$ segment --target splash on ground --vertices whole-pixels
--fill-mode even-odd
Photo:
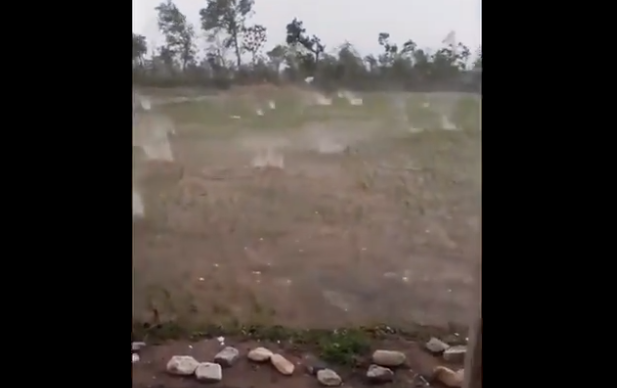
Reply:
[[[154,103],[148,128],[166,134],[174,163],[154,166],[146,157],[134,162],[134,184],[142,194],[145,217],[134,224],[135,312],[146,319],[154,312],[168,318],[253,321],[317,327],[383,321],[403,323],[411,321],[442,324],[449,321],[465,322],[473,281],[473,270],[480,254],[480,137],[477,118],[478,98],[462,95],[414,95],[394,94],[358,95],[298,90],[283,91],[266,88],[229,94],[178,103]],[[316,97],[333,100],[331,105],[316,104]],[[175,134],[159,129],[168,127],[172,121]]]

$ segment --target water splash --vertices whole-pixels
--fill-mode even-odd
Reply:
[[[143,200],[140,193],[133,189],[132,194],[132,200],[133,216],[139,217],[143,217],[145,215],[145,211],[144,207]]]
[[[269,168],[267,167],[275,168],[284,169],[284,157],[282,153],[272,148],[267,148],[267,149],[259,151],[259,153],[255,156],[251,162],[251,166],[255,168]]]

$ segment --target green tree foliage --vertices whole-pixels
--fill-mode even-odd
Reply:
[[[470,49],[462,43],[444,43],[442,47],[431,50],[419,47],[416,42],[408,37],[394,37],[387,31],[376,32],[376,40],[381,48],[380,52],[359,54],[351,42],[345,42],[329,49],[318,36],[309,33],[302,20],[295,18],[280,28],[285,30],[285,41],[273,45],[269,51],[264,51],[268,38],[268,32],[264,26],[252,23],[254,0],[206,0],[205,7],[198,12],[206,40],[196,43],[194,28],[171,0],[167,0],[157,6],[159,29],[165,38],[165,44],[161,45],[153,56],[148,58],[146,37],[133,33],[133,66],[137,81],[171,85],[197,83],[225,88],[233,83],[249,82],[298,82],[312,76],[316,85],[362,89],[378,88],[433,89],[446,88],[477,89],[480,83],[482,64],[482,48],[478,47],[472,57]],[[201,55],[196,59],[196,46],[200,46]]]
[[[246,20],[251,13],[254,4],[254,0],[207,0],[206,8],[200,10],[200,17],[202,25],[202,29],[208,33],[213,33],[224,32],[228,35],[223,44],[228,48],[233,47],[236,57],[237,68],[240,69],[242,64],[242,55],[243,51],[242,38],[246,30]]]
[[[186,69],[188,64],[194,62],[195,51],[194,36],[195,38],[194,28],[191,24],[187,22],[186,17],[171,0],[167,0],[167,2],[161,3],[155,8],[158,13],[158,27],[165,37],[166,45],[160,49],[160,54],[164,61],[169,63],[177,59],[182,70]]]

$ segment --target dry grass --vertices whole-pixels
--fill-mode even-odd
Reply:
[[[174,120],[177,134],[170,139],[176,162],[171,164],[137,161],[134,165],[145,200],[146,217],[134,224],[135,313],[138,320],[180,320],[189,324],[248,322],[265,325],[282,324],[293,327],[329,327],[370,323],[378,321],[401,325],[414,321],[427,323],[464,322],[471,296],[472,270],[480,255],[480,224],[481,152],[478,104],[473,98],[445,96],[368,95],[363,106],[352,106],[335,97],[333,106],[308,106],[312,96],[278,91],[223,99],[208,98],[157,106],[156,111]],[[253,168],[257,156],[268,161],[284,157],[284,168]],[[442,110],[461,130],[441,130],[444,124]],[[277,103],[273,111],[267,105],[270,99]],[[254,110],[263,109],[264,115],[259,117]]]

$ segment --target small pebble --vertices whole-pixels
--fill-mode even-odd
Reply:
[[[132,352],[138,352],[143,348],[147,345],[145,344],[147,343],[139,341],[135,341],[133,342],[132,343]]]
[[[218,382],[222,380],[222,366],[216,363],[205,362],[199,364],[195,371],[195,375],[197,380],[205,382]]]
[[[454,346],[449,348],[444,351],[443,356],[444,360],[455,363],[463,363],[466,353],[467,347],[462,345]]]
[[[372,359],[374,364],[387,367],[395,367],[400,366],[405,363],[406,357],[404,353],[398,351],[382,350],[376,350],[373,354]]]
[[[317,372],[317,379],[322,385],[327,386],[338,386],[342,384],[342,380],[340,376],[334,371],[330,369],[322,369]]]
[[[448,345],[448,344],[435,337],[432,337],[425,345],[426,349],[431,353],[435,355],[441,354],[442,353],[451,346]]]
[[[237,360],[239,356],[239,352],[235,347],[227,346],[214,356],[214,362],[224,367],[230,367]]]
[[[172,374],[177,375],[185,376],[192,375],[199,364],[197,360],[191,356],[181,356],[177,355],[172,357],[167,364],[166,368],[168,372]]]
[[[380,383],[389,382],[394,379],[394,372],[390,369],[373,364],[369,366],[366,376],[369,381],[373,383]]]

